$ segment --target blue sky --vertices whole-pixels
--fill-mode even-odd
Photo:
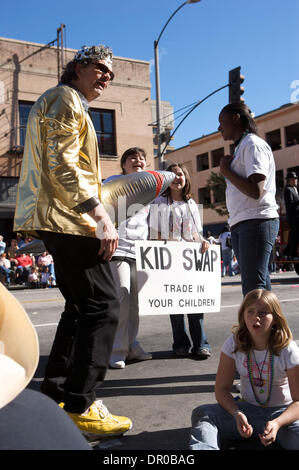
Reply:
[[[173,18],[162,35],[159,45],[160,61],[161,99],[170,101],[176,111],[203,98],[216,89],[228,83],[228,71],[239,65],[244,76],[245,101],[256,115],[262,114],[299,98],[299,56],[298,52],[299,36],[298,20],[299,14],[299,2],[294,0],[202,0],[198,3],[185,5]],[[103,43],[111,47],[115,55],[154,62],[154,42],[169,17],[184,2],[180,0],[91,0],[84,2],[77,0],[53,0],[47,3],[35,0],[16,0],[1,3],[0,36],[46,44],[56,38],[56,30],[62,22],[66,25],[66,47],[78,49],[83,45]],[[197,138],[215,131],[218,125],[218,115],[221,109],[228,101],[228,89],[224,89],[199,106],[184,122],[175,134],[174,145],[180,147]],[[155,98],[154,70],[152,66],[151,76],[152,88],[152,98]],[[182,116],[175,121],[175,127],[181,122]]]

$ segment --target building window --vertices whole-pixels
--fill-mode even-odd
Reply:
[[[210,189],[208,188],[199,188],[198,191],[198,198],[199,204],[203,204],[204,207],[206,207],[210,205],[211,203],[211,196]]]
[[[267,142],[270,146],[272,150],[273,151],[281,149],[281,134],[280,129],[276,129],[278,130],[271,131],[265,134],[266,140]]]
[[[0,177],[0,203],[9,204],[15,204],[16,200],[17,190],[19,179],[20,178],[12,177]]]
[[[204,154],[197,155],[196,159],[197,161],[197,171],[199,172],[204,170],[209,169],[208,153],[202,153]]]
[[[212,167],[217,167],[220,165],[220,161],[221,159],[224,155],[224,149],[223,147],[221,148],[216,149],[211,152],[212,158]]]
[[[29,114],[32,107],[34,103],[30,102],[20,101],[19,104],[19,145],[23,147],[24,147],[26,134],[26,130],[28,119]]]
[[[91,109],[90,111],[92,119],[95,129],[97,137],[100,155],[116,155],[115,134],[115,124],[114,111],[105,110],[97,109]]]
[[[299,123],[295,123],[295,124],[285,127],[286,146],[290,146],[294,145],[299,144]]]
[[[215,187],[213,189],[214,203],[224,203],[226,199],[225,198],[225,190],[222,185],[215,185]]]

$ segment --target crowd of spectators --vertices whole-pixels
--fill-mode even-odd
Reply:
[[[289,271],[294,271],[294,265],[288,261],[286,256],[284,254],[286,243],[282,244],[279,236],[278,236],[273,246],[272,256],[270,257],[269,268],[269,273],[274,274]],[[229,270],[229,265],[226,259],[223,255],[223,243],[221,243],[221,237],[218,235],[212,235],[210,231],[207,231],[205,238],[212,244],[216,244],[220,245],[221,249],[221,270],[222,276],[226,274]],[[232,249],[231,252],[231,266],[232,272],[228,275],[234,276],[240,274],[240,270],[237,259]],[[285,263],[282,262],[285,260]]]
[[[37,288],[56,287],[56,282],[54,265],[52,256],[46,251],[37,256],[30,253],[17,254],[17,250],[24,247],[33,240],[29,237],[24,239],[19,233],[15,239],[11,239],[9,245],[1,234],[0,236],[0,282],[3,282],[7,287],[13,284],[20,285],[25,285],[30,288]],[[273,248],[273,254],[270,260],[269,267],[270,274],[294,270],[293,264],[287,263],[275,263],[274,260],[281,261],[284,259],[283,252],[284,247],[280,244],[280,237],[277,238]],[[232,275],[240,274],[240,270],[234,253],[232,253]],[[206,232],[206,238],[213,244],[221,244],[217,236],[212,236],[211,232]],[[223,258],[221,249],[222,267],[223,274]]]
[[[278,236],[274,244],[272,252],[272,256],[270,257],[269,270],[272,274],[284,272],[289,271],[294,271],[294,264],[290,262],[285,254],[284,254],[286,246],[286,243],[282,244],[280,238],[280,236]]]
[[[23,248],[33,240],[30,238],[23,239],[21,235],[17,234],[16,238],[10,240],[10,245],[7,244],[2,235],[0,235],[0,281],[4,283],[7,287],[13,284],[16,285],[24,285],[31,288],[40,288],[55,287],[56,283],[54,265],[52,256],[46,251],[38,255],[34,255],[28,251],[21,254],[17,253],[20,248],[25,249]]]
[[[230,241],[230,233],[228,229],[222,232],[226,235],[223,240],[221,240],[223,233],[214,236],[210,231],[207,231],[205,237],[211,244],[215,244],[220,245],[221,259],[221,274],[223,278],[227,273],[227,271],[230,276],[234,276],[240,273],[240,269],[235,255],[230,245],[227,241],[227,237]],[[229,256],[225,256],[226,248],[229,252]]]

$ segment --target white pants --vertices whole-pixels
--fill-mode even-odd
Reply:
[[[136,264],[135,260],[126,261],[112,260],[110,264],[120,305],[120,310],[117,329],[116,332],[111,357],[111,362],[125,360],[129,352],[135,349],[138,344],[136,338],[138,331],[139,324],[138,305],[138,288],[136,270]]]

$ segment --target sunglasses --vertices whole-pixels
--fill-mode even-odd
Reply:
[[[109,78],[111,82],[114,78],[114,73],[105,65],[101,63],[93,62],[90,63],[94,65],[95,65],[98,70],[99,70],[104,74],[109,74]]]

